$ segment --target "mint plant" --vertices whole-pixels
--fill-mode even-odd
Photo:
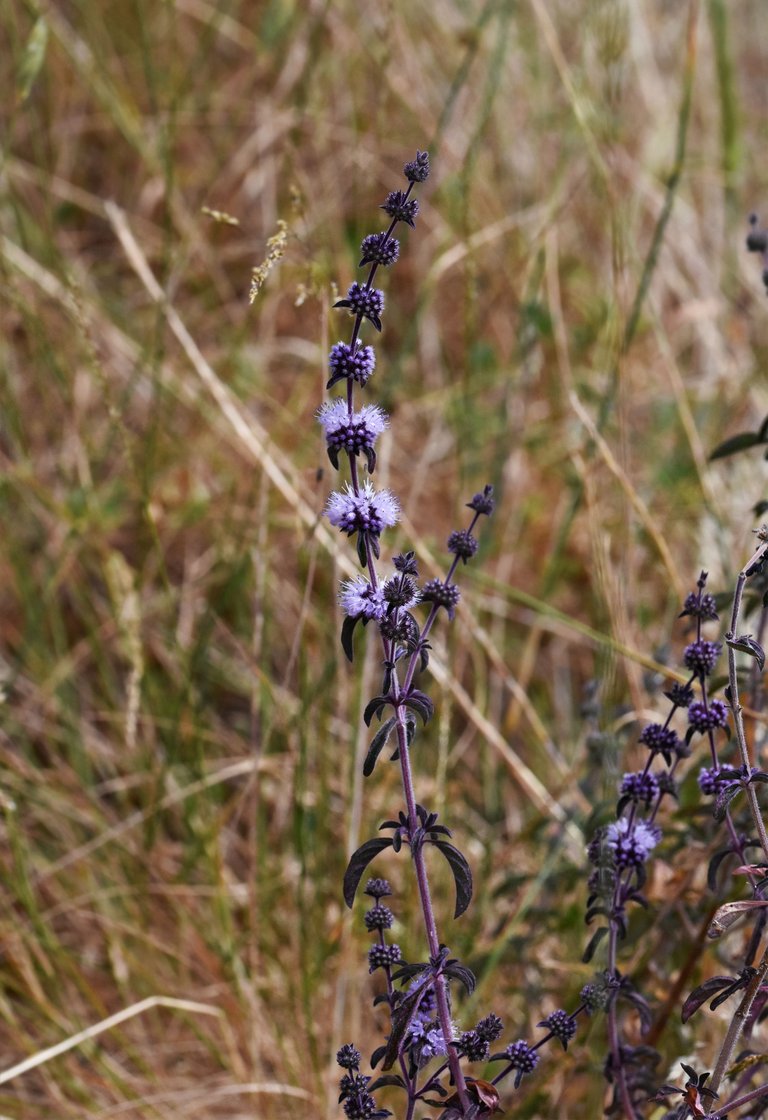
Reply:
[[[353,282],[336,307],[348,311],[353,319],[350,341],[339,341],[330,349],[328,389],[345,389],[317,410],[332,467],[348,472],[348,481],[329,496],[324,512],[332,525],[354,540],[362,574],[343,582],[338,595],[344,614],[340,644],[351,662],[360,631],[375,630],[381,653],[381,685],[364,710],[364,722],[375,730],[362,769],[370,778],[385,751],[399,767],[404,803],[351,856],[344,876],[343,896],[350,909],[372,862],[385,853],[410,855],[423,921],[424,959],[408,962],[390,935],[394,921],[389,880],[367,877],[362,892],[370,900],[364,923],[373,940],[368,951],[369,972],[382,975],[382,988],[373,1003],[386,1009],[388,1029],[365,1074],[361,1051],[350,1042],[339,1049],[340,1101],[349,1120],[380,1120],[392,1114],[376,1102],[376,1092],[394,1086],[404,1094],[403,1120],[428,1107],[439,1111],[439,1120],[474,1120],[501,1110],[499,1085],[507,1079],[515,1091],[537,1067],[543,1045],[556,1041],[566,1051],[581,1019],[604,1011],[606,1026],[605,1076],[611,1087],[606,1114],[626,1120],[641,1120],[665,1106],[665,1120],[735,1116],[756,1118],[768,1113],[768,1086],[753,1083],[762,1065],[736,1049],[768,1009],[768,840],[758,798],[768,774],[754,764],[744,727],[738,653],[762,673],[766,657],[761,642],[738,629],[748,580],[764,593],[760,634],[768,616],[768,529],[758,530],[759,548],[738,577],[725,644],[728,651],[728,682],[720,699],[713,676],[724,647],[713,632],[720,610],[703,571],[680,614],[694,630],[683,652],[684,669],[666,691],[667,715],[645,725],[638,736],[646,762],[622,775],[614,819],[598,828],[585,848],[590,873],[585,921],[592,929],[583,959],[599,966],[572,1011],[558,1008],[537,1022],[543,1033],[537,1041],[518,1039],[492,1053],[503,1032],[503,1021],[491,1011],[465,1031],[454,1020],[454,990],[474,991],[475,977],[440,939],[427,867],[435,851],[446,859],[455,880],[455,919],[470,906],[473,887],[471,867],[444,823],[417,798],[412,763],[412,746],[435,710],[420,684],[429,667],[431,631],[441,610],[453,621],[460,596],[455,574],[477,553],[477,525],[495,509],[491,485],[471,497],[469,524],[450,533],[446,546],[451,558],[444,577],[421,583],[414,551],[399,552],[385,565],[380,537],[399,522],[400,506],[392,491],[375,488],[376,442],[390,421],[378,404],[356,405],[355,394],[367,388],[377,366],[374,348],[360,339],[363,328],[381,331],[386,296],[373,283],[379,269],[394,265],[401,251],[393,230],[401,223],[414,229],[420,206],[412,192],[430,175],[428,153],[419,152],[403,169],[408,188],[390,192],[382,207],[391,220],[387,228],[362,239],[360,266],[369,268],[364,283]],[[645,894],[650,860],[661,847],[681,781],[692,781],[692,756],[703,751],[706,757],[698,769],[698,791],[711,802],[711,831],[719,832],[707,879],[711,894],[723,894],[725,868],[747,885],[749,896],[717,905],[708,936],[717,941],[738,921],[751,926],[739,959],[727,974],[710,976],[693,989],[681,1005],[685,1024],[707,1004],[713,1012],[735,999],[736,1005],[711,1072],[682,1061],[684,1084],[659,1084],[660,1053],[650,1041],[628,1042],[625,1027],[627,1011],[640,1018],[641,1037],[654,1036],[655,1014],[651,1002],[620,966],[634,907],[649,908]],[[753,222],[748,247],[768,262],[768,238]],[[715,455],[730,454],[763,440],[759,432],[737,446],[721,445]],[[466,1066],[500,1066],[492,1081],[471,1074]],[[730,1096],[721,1091],[728,1073],[735,1084]],[[739,798],[747,805],[746,823],[736,812]],[[759,695],[753,671],[750,697]]]

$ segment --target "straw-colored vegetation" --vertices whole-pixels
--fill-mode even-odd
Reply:
[[[742,248],[748,209],[768,206],[764,91],[768,57],[761,0],[510,0],[209,2],[204,0],[5,0],[2,6],[2,349],[0,401],[0,633],[2,692],[0,991],[0,1115],[17,1120],[335,1117],[335,1048],[351,1039],[368,1051],[379,1043],[361,914],[344,911],[339,886],[348,851],[401,807],[396,768],[383,765],[363,785],[361,711],[377,675],[373,643],[351,671],[341,657],[336,589],[355,554],[319,517],[333,479],[313,413],[322,399],[328,349],[348,328],[332,304],[354,275],[360,236],[382,227],[377,208],[418,146],[433,157],[419,221],[386,283],[387,309],[370,396],[393,413],[379,471],[405,505],[399,545],[416,548],[426,575],[445,565],[444,541],[473,492],[492,481],[499,497],[453,628],[437,634],[432,689],[439,713],[415,754],[421,798],[453,828],[476,873],[476,900],[454,926],[449,875],[436,860],[435,889],[444,941],[478,973],[478,994],[460,1016],[501,1013],[511,1042],[556,1006],[572,1006],[592,967],[584,965],[585,835],[592,813],[608,817],[639,718],[660,709],[658,658],[680,649],[679,601],[705,566],[720,591],[751,550],[752,505],[766,495],[760,451],[708,464],[711,447],[768,412],[762,369],[768,324],[758,265]],[[670,1064],[691,1053],[707,1069],[720,1032],[716,1016],[682,1029],[670,988],[683,967],[695,978],[720,968],[698,940],[707,905],[700,896],[710,834],[691,779],[650,886],[652,911],[639,915],[622,960],[658,1008],[656,1041]],[[551,1048],[506,1115],[591,1120],[602,1108],[603,1023],[594,1021],[564,1056]],[[412,878],[392,857],[372,869],[393,879],[404,955],[419,956]]]

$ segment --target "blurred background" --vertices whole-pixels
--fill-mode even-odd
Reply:
[[[713,591],[727,590],[752,549],[755,504],[767,496],[761,449],[709,462],[710,452],[729,435],[759,428],[768,407],[765,373],[768,326],[760,263],[744,251],[748,212],[766,210],[768,26],[760,0],[510,0],[210,2],[206,0],[4,0],[2,70],[0,489],[1,866],[0,1114],[14,1120],[337,1117],[335,1051],[344,1041],[372,1051],[385,1025],[367,969],[363,901],[349,914],[339,886],[348,853],[401,808],[397,768],[384,763],[363,783],[363,707],[378,685],[377,649],[359,632],[354,667],[340,653],[337,583],[354,569],[354,548],[320,519],[328,491],[338,485],[313,414],[324,398],[329,346],[349,336],[349,317],[331,307],[355,277],[360,238],[385,226],[379,206],[419,147],[432,155],[416,230],[403,232],[400,262],[383,277],[387,303],[376,371],[365,394],[392,413],[376,476],[400,496],[405,517],[384,550],[416,548],[425,578],[446,570],[445,540],[473,493],[492,482],[499,500],[475,561],[461,572],[462,604],[454,624],[437,630],[430,690],[439,712],[414,748],[419,797],[449,825],[476,874],[474,905],[454,924],[449,869],[435,859],[433,882],[442,938],[478,975],[478,993],[455,1010],[465,1029],[492,1010],[508,1024],[502,1043],[536,1036],[536,1023],[557,1006],[572,1007],[601,959],[585,965],[586,835],[613,812],[619,773],[638,764],[637,723],[663,711],[664,663],[674,669],[687,632],[676,615],[703,567]],[[689,775],[648,888],[652,910],[637,916],[620,961],[655,1005],[654,1039],[667,1063],[659,1080],[677,1079],[681,1055],[708,1069],[721,1031],[717,1016],[681,1028],[677,1004],[664,1002],[682,969],[695,979],[724,968],[697,943],[711,830]],[[567,1056],[549,1047],[537,1074],[503,1099],[509,1117],[600,1116],[605,1022],[583,1024]],[[394,882],[397,938],[409,960],[423,957],[411,868],[391,855],[371,867]],[[252,272],[264,264],[259,290],[249,304]]]

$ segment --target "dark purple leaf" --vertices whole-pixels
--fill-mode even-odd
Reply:
[[[653,1017],[648,1003],[644,997],[633,987],[625,986],[626,982],[622,982],[622,986],[618,993],[618,998],[632,1005],[637,1011],[640,1017],[642,1034],[645,1034],[650,1028],[653,1021]]]
[[[726,644],[733,649],[739,651],[744,652],[755,658],[758,664],[761,673],[765,665],[765,652],[762,646],[750,635],[742,635],[736,638],[726,639]]]
[[[365,725],[370,727],[374,714],[380,718],[381,713],[386,705],[391,702],[388,696],[384,695],[380,695],[373,698],[367,705],[363,714]]]
[[[342,624],[341,635],[341,642],[344,653],[349,661],[353,662],[353,636],[354,630],[360,618],[354,618],[347,616]]]
[[[696,1011],[715,994],[732,983],[732,976],[716,976],[709,979],[693,990],[684,1002],[681,1013],[681,1023],[686,1023]]]
[[[722,789],[718,794],[713,811],[714,818],[718,821],[722,821],[725,817],[728,808],[731,802],[742,790],[742,786],[737,782],[733,782]]]
[[[759,433],[751,432],[743,432],[729,438],[719,444],[709,455],[709,460],[713,461],[720,458],[729,456],[757,445],[763,442]]]
[[[426,971],[431,966],[423,963],[406,964],[392,972],[392,981],[397,982],[403,979],[410,979]]]
[[[427,723],[434,713],[434,705],[432,701],[426,694],[419,690],[415,689],[402,698],[402,703],[407,707],[416,712],[422,719],[425,724]]]
[[[707,878],[708,885],[710,890],[715,893],[717,889],[717,875],[722,861],[730,855],[734,854],[730,847],[718,851],[712,858],[709,864]]]
[[[447,826],[441,825],[433,825],[428,828],[431,839],[433,834],[440,834],[445,835],[450,837],[452,834],[451,830]]]
[[[394,715],[383,724],[374,737],[371,743],[364,763],[363,772],[366,777],[370,775],[373,771],[379,756],[396,724],[396,720]]]
[[[384,1086],[394,1086],[406,1088],[406,1084],[400,1075],[384,1074],[367,1086],[367,1091],[372,1093]]]
[[[382,851],[386,848],[392,846],[392,838],[374,838],[361,845],[351,857],[344,875],[343,886],[343,895],[347,906],[351,909],[353,905],[355,896],[359,882],[368,864]]]
[[[471,900],[473,887],[471,870],[465,858],[461,852],[447,841],[436,840],[431,842],[442,852],[449,864],[454,878],[456,893],[456,904],[453,918],[458,918],[467,908]]]
[[[582,956],[583,963],[589,963],[592,959],[602,939],[607,935],[609,931],[608,927],[600,927],[595,931],[586,948]]]
[[[387,1045],[382,1045],[375,1050],[371,1055],[370,1064],[371,1068],[374,1069],[384,1056],[387,1050]]]
[[[392,1027],[382,1065],[383,1070],[391,1069],[398,1057],[403,1043],[412,1022],[417,1012],[424,993],[431,982],[431,976],[425,976],[423,981],[410,993],[404,998],[392,1015]]]
[[[468,994],[472,994],[476,986],[476,979],[474,973],[467,967],[461,964],[457,961],[450,961],[444,969],[444,974],[448,977],[459,981],[465,988]]]

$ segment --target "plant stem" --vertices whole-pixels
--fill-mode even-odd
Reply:
[[[441,974],[436,977],[435,988],[438,1016],[446,1046],[446,1056],[463,1112],[467,1114],[470,1106],[464,1077],[459,1058],[453,1045],[453,1031],[446,980]],[[405,718],[406,708],[399,704],[396,708],[396,724],[400,765],[410,831],[412,836],[419,826]],[[417,846],[412,853],[430,955],[433,959],[439,956],[440,946],[422,846]],[[393,693],[398,687],[396,675],[393,675]]]
[[[733,1100],[717,1110],[717,1112],[711,1114],[711,1120],[719,1120],[729,1114],[736,1109],[760,1099],[768,1094],[768,1084],[764,1084],[741,1097]]]
[[[768,946],[766,946],[763,956],[754,976],[750,981],[745,990],[744,995],[733,1017],[719,1054],[717,1062],[707,1087],[716,1093],[724,1076],[739,1038],[742,1033],[752,1005],[768,973]],[[709,1113],[710,1107],[705,1110]]]
[[[609,1044],[610,1048],[613,1074],[617,1084],[618,1094],[627,1120],[637,1120],[637,1115],[629,1093],[624,1066],[622,1059],[616,1008],[616,999],[612,999],[607,1011]],[[610,976],[616,976],[616,958],[618,931],[616,926],[613,922],[610,926],[607,969]]]
[[[725,635],[728,646],[729,690],[729,700],[733,716],[736,738],[742,765],[747,775],[750,773],[751,763],[745,735],[739,693],[735,650],[730,643],[736,638],[744,587],[749,576],[759,571],[768,556],[768,541],[761,537],[762,542],[749,561],[739,573],[735,590],[729,632]],[[768,861],[768,838],[754,786],[750,783],[746,788],[751,815],[757,831],[766,861]]]

